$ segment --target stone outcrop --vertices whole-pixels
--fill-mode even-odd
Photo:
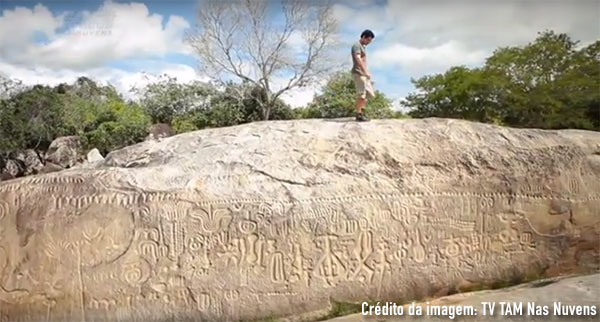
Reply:
[[[25,169],[23,175],[28,176],[26,175],[36,174],[42,169],[44,165],[40,157],[36,151],[32,149],[29,149],[15,153],[14,159],[20,160],[23,164]]]
[[[104,160],[104,158],[97,148],[94,148],[87,153],[87,155],[86,159],[88,163],[92,163],[99,162]]]
[[[69,168],[74,166],[82,160],[82,147],[81,138],[77,136],[66,136],[64,137],[59,137],[52,141],[45,155],[45,160],[65,168]]]
[[[429,119],[421,120],[389,120],[360,123],[337,120],[313,120],[266,122],[182,134],[157,141],[147,141],[109,154],[102,162],[83,168],[13,180],[0,185],[0,320],[125,320],[129,321],[202,320],[248,320],[302,314],[326,309],[331,299],[344,302],[379,299],[394,300],[428,296],[492,283],[599,271],[600,205],[600,133],[574,130],[550,131],[506,128],[457,120]]]
[[[21,176],[25,173],[26,169],[25,165],[21,160],[15,159],[7,159],[5,162],[4,170],[3,168],[2,171],[9,175],[12,178],[20,177]]]
[[[26,149],[28,150],[19,151],[7,154],[0,153],[0,181],[5,180],[13,179],[15,178],[39,173],[44,166],[41,159],[36,151],[32,149]]]
[[[150,127],[148,137],[147,135],[146,140],[157,140],[172,136],[176,133],[175,132],[171,127],[170,125],[163,123],[156,123],[158,124],[154,124]]]
[[[46,162],[46,163],[39,171],[39,173],[43,174],[61,171],[65,168],[50,162]]]

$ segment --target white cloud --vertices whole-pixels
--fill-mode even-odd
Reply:
[[[288,104],[293,107],[301,107],[305,106],[313,100],[314,95],[318,93],[325,84],[327,80],[323,80],[314,82],[310,86],[300,87],[295,87],[285,92],[281,95],[281,99]],[[274,92],[276,92],[285,87],[288,83],[290,79],[282,76],[274,77],[271,81],[271,87]]]
[[[371,54],[370,65],[376,68],[386,69],[393,68],[399,68],[404,72],[416,77],[431,73],[440,71],[456,65],[466,65],[471,66],[483,63],[484,60],[488,53],[482,50],[476,51],[471,51],[459,42],[455,41],[448,42],[434,47],[417,48],[398,43],[376,50]]]
[[[314,96],[318,90],[314,87],[309,87],[305,88],[296,88],[289,91],[281,95],[282,100],[291,106],[295,108],[297,107],[301,107],[305,106],[313,100]]]
[[[567,33],[575,39],[587,42],[600,38],[600,2],[596,0],[579,0],[570,2],[558,0],[530,0],[526,1],[512,0],[503,1],[481,0],[455,0],[451,1],[441,0],[393,0],[384,5],[359,8],[344,4],[335,4],[334,14],[345,28],[346,32],[351,32],[353,37],[358,37],[357,33],[366,28],[372,29],[381,41],[403,44],[418,47],[438,46],[449,41],[458,41],[470,49],[478,50],[483,49],[490,50],[499,46],[514,45],[521,45],[533,40],[538,32],[548,29]]]
[[[53,86],[63,83],[71,83],[81,76],[85,76],[103,84],[112,84],[122,94],[127,98],[133,99],[137,98],[129,90],[134,86],[141,87],[153,81],[157,80],[160,75],[166,74],[172,77],[176,77],[178,82],[184,83],[196,80],[201,81],[207,81],[208,79],[197,74],[193,68],[187,65],[179,64],[173,64],[161,62],[155,62],[152,67],[144,71],[139,71],[131,72],[115,68],[103,67],[93,68],[83,72],[74,71],[69,69],[50,69],[42,67],[34,68],[25,68],[0,62],[0,70],[5,74],[11,78],[20,80],[26,85],[45,84]]]
[[[404,0],[402,1],[389,1],[386,9],[391,23],[394,22],[395,29],[388,39],[415,46],[435,46],[450,40],[459,41],[471,49],[488,49],[509,45],[521,45],[533,40],[538,32],[548,29],[567,33],[576,39],[584,41],[595,40],[600,36],[598,21],[600,17],[600,3],[596,0],[579,0],[570,2],[558,0],[498,1],[484,0],[426,1]]]
[[[44,6],[39,4],[31,9],[23,7],[18,7],[13,10],[3,10],[0,19],[0,57],[6,55],[10,52],[18,52],[26,49],[28,44],[33,41],[34,33],[39,33],[47,37],[54,37],[56,29],[60,27],[63,23],[64,16],[55,16]]]
[[[82,22],[66,32],[57,34],[56,30],[61,27],[64,21],[64,16],[56,16],[42,5],[38,5],[32,10],[26,8],[18,7],[13,10],[5,10],[0,18],[0,44],[3,49],[0,56],[4,61],[29,67],[64,68],[79,70],[103,66],[111,61],[133,57],[161,57],[170,52],[190,52],[182,40],[183,32],[191,25],[181,16],[170,16],[163,27],[163,16],[156,14],[151,14],[145,4],[136,3],[116,3],[107,1],[96,12],[82,12]],[[35,43],[31,37],[36,31],[44,33],[48,39],[48,43]],[[15,37],[14,32],[19,34]]]

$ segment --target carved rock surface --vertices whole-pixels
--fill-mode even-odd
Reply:
[[[438,314],[432,307],[437,306],[471,307],[477,311],[477,315],[461,314],[454,318],[463,321],[499,321],[510,322],[541,321],[545,322],[550,320],[567,321],[597,321],[600,307],[600,274],[589,275],[561,278],[551,278],[507,288],[452,295],[425,302],[415,303],[422,308],[422,316],[409,314],[409,304],[403,305],[402,315],[391,316],[354,314],[328,320],[325,322],[358,322],[362,321],[393,322],[412,322],[451,321],[448,314]],[[522,302],[521,314],[516,310],[502,314],[501,302],[510,303],[505,305],[514,308],[513,303],[518,306]],[[486,314],[484,316],[482,302],[495,303],[493,314],[490,314],[489,307],[486,307]],[[429,314],[426,313],[429,305]]]
[[[18,179],[0,184],[0,321],[63,320],[92,321],[247,320],[308,313],[328,308],[330,299],[347,302],[371,299],[395,300],[432,295],[452,288],[525,278],[599,271],[600,211],[600,133],[574,130],[550,131],[506,128],[457,120],[427,119],[423,120],[385,120],[362,123],[340,120],[314,120],[263,122],[183,134],[156,141],[148,141],[108,154],[105,160],[88,167]]]

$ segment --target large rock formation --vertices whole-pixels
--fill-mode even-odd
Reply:
[[[379,299],[396,301],[493,284],[600,270],[600,133],[570,130],[556,131],[513,129],[455,120],[428,119],[424,120],[390,120],[361,123],[332,120],[261,122],[240,126],[182,134],[159,141],[149,141],[111,153],[100,163],[56,173],[18,179],[0,185],[0,320],[92,321],[97,320],[156,321],[177,320],[245,320],[300,314],[327,309],[330,299],[347,302]]]

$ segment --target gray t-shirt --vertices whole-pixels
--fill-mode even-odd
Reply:
[[[357,60],[356,55],[358,52],[363,60],[366,56],[366,48],[360,42],[356,42],[352,47],[351,52],[353,62],[353,66],[351,71],[352,73],[361,74],[361,75],[367,73],[360,66]]]

